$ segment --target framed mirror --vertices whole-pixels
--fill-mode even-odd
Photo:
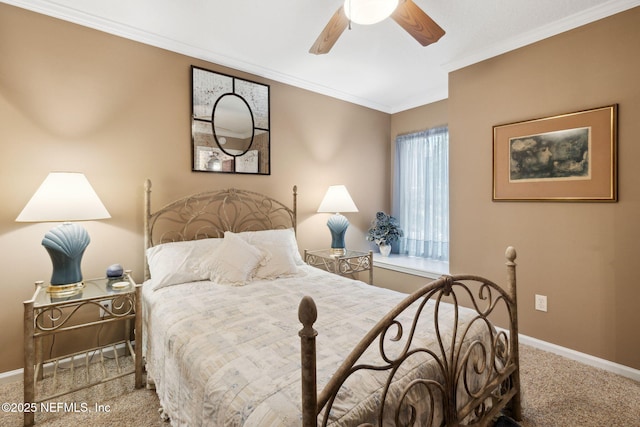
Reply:
[[[192,171],[228,173],[270,174],[270,101],[269,86],[200,68],[192,65]]]

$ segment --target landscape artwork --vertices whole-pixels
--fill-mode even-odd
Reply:
[[[583,127],[509,138],[509,152],[510,164],[509,181],[513,183],[522,182],[576,180],[586,180],[591,179],[591,127]]]
[[[592,109],[493,126],[493,201],[543,201],[566,202],[617,202],[617,104]]]

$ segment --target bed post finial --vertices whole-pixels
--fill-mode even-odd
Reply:
[[[515,248],[511,246],[506,248],[505,256],[507,259],[507,281],[508,291],[515,304],[516,300],[516,265],[515,261],[517,254]]]
[[[292,208],[293,212],[293,225],[294,233],[297,234],[297,185],[293,185],[293,206]]]
[[[512,357],[517,361],[519,361],[519,338],[517,304],[516,271],[516,265],[515,260],[517,255],[514,247],[510,246],[506,249],[505,255],[507,259],[507,279],[508,291],[511,301],[511,310],[512,314],[511,318],[510,341]],[[518,421],[522,420],[521,397],[520,391],[511,400],[508,405],[511,411],[513,418]],[[519,363],[520,362],[516,362],[516,368],[511,377],[515,390],[521,390],[519,370]]]
[[[146,251],[151,245],[151,239],[149,227],[149,221],[151,213],[150,201],[151,185],[152,187],[151,180],[147,178],[144,184],[144,217],[143,221],[144,235],[144,252],[143,256],[144,264],[144,278],[145,280],[150,278],[150,273],[148,264],[146,258]]]
[[[317,427],[317,393],[316,370],[316,341],[317,331],[312,327],[317,318],[317,309],[315,303],[312,298],[308,296],[304,296],[299,305],[298,316],[303,328],[298,332],[301,340],[301,359],[302,409],[303,427]]]

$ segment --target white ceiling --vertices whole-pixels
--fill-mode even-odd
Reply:
[[[341,99],[391,114],[448,97],[447,73],[454,70],[640,5],[640,0],[413,0],[417,4],[447,32],[439,42],[423,48],[390,18],[374,26],[357,26],[344,32],[331,51],[325,55],[311,55],[308,50],[333,14],[342,5],[342,0],[47,0],[0,0],[10,4],[134,40]]]

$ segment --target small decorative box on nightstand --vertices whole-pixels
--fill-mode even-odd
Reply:
[[[373,284],[373,255],[372,251],[364,252],[350,250],[346,250],[344,255],[335,255],[330,249],[323,250],[304,250],[304,261],[309,265],[324,269],[327,271],[344,276],[353,276],[355,273],[369,271],[369,284]]]

